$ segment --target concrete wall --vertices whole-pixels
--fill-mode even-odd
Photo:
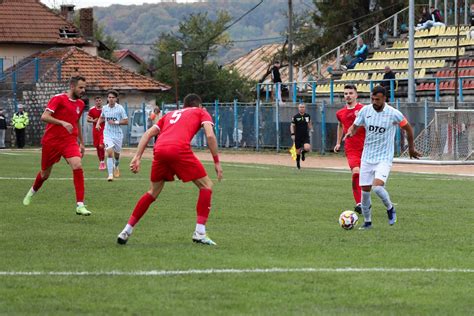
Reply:
[[[134,72],[136,72],[138,73],[140,69],[140,64],[138,63],[132,58],[128,56],[126,57],[118,63],[121,66]]]

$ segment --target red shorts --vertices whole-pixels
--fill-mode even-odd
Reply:
[[[99,145],[104,145],[104,141],[103,132],[93,132],[93,146],[95,147],[99,147]]]
[[[205,177],[208,174],[202,164],[191,150],[181,151],[176,148],[168,148],[164,149],[160,149],[154,152],[154,158],[152,164],[150,180],[153,182],[163,181],[173,181],[175,175],[184,182],[187,182]]]
[[[80,147],[76,141],[50,141],[42,144],[42,148],[41,169],[45,170],[52,166],[56,163],[60,161],[61,157],[67,158],[76,157],[81,157]]]
[[[360,169],[361,159],[363,149],[362,148],[360,149],[355,150],[353,149],[346,149],[345,148],[346,156],[350,169],[352,169],[356,167],[359,167]]]

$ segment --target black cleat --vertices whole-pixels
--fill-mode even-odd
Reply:
[[[361,204],[357,204],[354,209],[354,213],[355,212],[359,214],[362,214],[362,211]]]
[[[306,151],[303,150],[301,156],[301,160],[304,161],[305,161],[305,155]]]
[[[368,230],[372,228],[372,223],[370,222],[364,222],[364,223],[360,228],[359,226],[359,230]]]

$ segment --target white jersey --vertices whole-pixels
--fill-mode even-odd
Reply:
[[[385,103],[384,109],[380,112],[377,112],[372,105],[363,107],[359,112],[354,122],[355,125],[360,126],[365,126],[366,134],[361,161],[366,163],[393,162],[394,150],[394,146],[395,134],[398,126],[405,118],[401,112]]]
[[[117,124],[109,124],[107,120],[119,121],[123,119],[128,119],[127,115],[122,105],[116,103],[112,108],[108,104],[103,107],[101,115],[105,120],[104,138],[118,139],[122,139],[123,135],[121,126]]]

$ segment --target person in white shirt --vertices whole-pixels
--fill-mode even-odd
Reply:
[[[385,187],[391,168],[394,154],[394,141],[396,130],[399,125],[406,133],[408,142],[410,158],[418,159],[421,155],[415,148],[414,143],[414,135],[412,127],[401,112],[386,103],[386,90],[380,86],[376,86],[372,91],[372,105],[366,106],[360,110],[355,120],[353,125],[349,128],[345,137],[352,137],[360,126],[364,126],[366,131],[366,136],[362,155],[360,171],[360,184],[362,191],[362,212],[364,216],[364,225],[359,229],[368,229],[372,227],[371,210],[371,190],[373,190],[386,206],[389,225],[394,225],[397,219],[395,208],[392,203]]]

